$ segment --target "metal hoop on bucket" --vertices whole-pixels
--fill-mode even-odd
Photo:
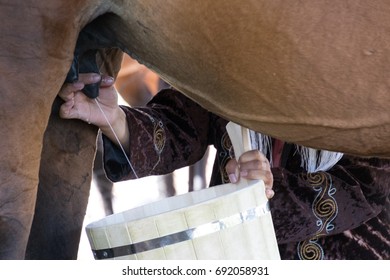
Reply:
[[[265,195],[265,187],[263,181],[249,181],[243,180],[238,184],[225,184],[165,199],[109,216],[99,221],[89,224],[86,230],[95,259],[242,259],[280,259],[268,201]],[[241,130],[240,126],[230,123],[227,128],[233,144],[237,158],[249,146],[242,141],[249,141],[249,136],[243,136],[245,129]]]

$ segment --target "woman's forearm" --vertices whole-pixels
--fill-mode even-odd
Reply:
[[[116,110],[112,119],[113,121],[109,124],[100,127],[102,133],[106,136],[114,143],[119,146],[118,141],[118,139],[120,143],[127,153],[129,152],[130,135],[127,123],[126,116],[123,110],[119,107],[118,106],[118,110]]]

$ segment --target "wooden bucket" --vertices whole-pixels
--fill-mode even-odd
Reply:
[[[240,184],[225,184],[168,198],[139,207],[105,217],[105,218],[87,225],[86,231],[95,259],[179,259],[183,260],[198,259],[280,259],[271,214],[265,194],[265,187],[262,181],[247,181],[241,180]],[[233,143],[237,157],[237,144]],[[230,138],[236,137],[229,131]]]

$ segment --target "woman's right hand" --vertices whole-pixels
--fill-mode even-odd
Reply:
[[[58,94],[65,102],[62,105],[60,109],[60,117],[66,119],[79,119],[99,127],[106,125],[106,121],[102,115],[102,114],[94,99],[88,98],[82,91],[85,85],[100,82],[99,96],[97,98],[98,101],[105,113],[109,117],[108,119],[112,121],[118,106],[118,100],[116,91],[113,85],[114,83],[114,79],[108,76],[104,76],[94,73],[89,73],[87,74],[80,74],[77,82],[64,84]]]
[[[129,133],[125,114],[118,104],[118,94],[114,86],[114,78],[108,76],[104,76],[94,73],[86,73],[84,74],[79,74],[79,81],[72,83],[65,83],[58,94],[65,102],[60,106],[60,117],[64,119],[79,119],[91,124],[98,126],[104,134],[117,144],[116,136],[118,137],[122,145],[127,145],[129,141]],[[92,99],[86,96],[82,91],[85,85],[100,82],[99,94],[96,99]],[[111,128],[111,126],[115,132],[114,134]]]

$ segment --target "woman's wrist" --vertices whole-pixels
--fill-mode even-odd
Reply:
[[[112,120],[108,126],[108,124],[100,127],[101,132],[106,136],[114,143],[119,146],[118,141],[118,139],[121,145],[122,145],[126,152],[129,152],[127,151],[129,144],[129,137],[130,137],[125,113],[119,106],[112,115]]]

